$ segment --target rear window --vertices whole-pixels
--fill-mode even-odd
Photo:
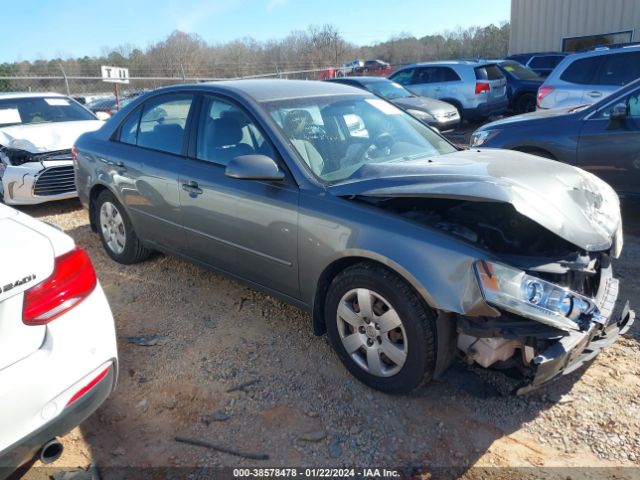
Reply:
[[[559,64],[564,57],[556,55],[554,56],[539,56],[533,57],[529,64],[529,67],[534,68],[552,69]]]
[[[606,58],[602,56],[598,56],[596,57],[590,57],[577,60],[571,63],[564,71],[561,75],[560,79],[567,82],[578,84],[593,84],[595,75]]]
[[[486,65],[481,67],[477,67],[474,69],[476,78],[478,80],[486,80],[490,81],[495,80],[500,80],[504,78],[504,77],[497,65],[494,64],[490,65]]]

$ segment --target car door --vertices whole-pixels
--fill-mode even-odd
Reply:
[[[236,156],[254,154],[266,155],[281,163],[278,155],[263,131],[246,111],[233,101],[219,96],[202,95],[190,145],[190,158],[186,160],[180,176],[180,199],[190,256],[219,269],[253,282],[273,289],[295,298],[299,297],[297,249],[298,187],[290,177],[281,182],[233,179],[225,176],[225,166]]]
[[[115,185],[119,185],[120,198],[126,206],[131,217],[133,225],[139,237],[164,249],[179,252],[183,251],[186,245],[186,241],[182,226],[179,198],[178,173],[184,160],[184,153],[186,146],[185,130],[189,113],[193,104],[194,93],[171,93],[152,97],[128,116],[118,131],[118,140],[112,149],[113,156],[106,161],[111,167]]]
[[[578,165],[588,171],[600,177],[609,183],[619,192],[632,193],[640,193],[640,88],[632,93],[621,98],[617,98],[584,122],[579,138],[577,151]],[[614,107],[623,103],[627,110],[627,117],[620,119],[611,118]]]

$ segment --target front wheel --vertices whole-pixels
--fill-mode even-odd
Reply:
[[[104,248],[109,256],[114,260],[123,264],[133,264],[145,260],[152,252],[141,244],[124,209],[111,192],[104,190],[98,197],[95,204],[95,211],[94,215],[98,222],[98,231]]]
[[[389,393],[405,393],[432,379],[436,358],[436,341],[435,316],[401,277],[385,268],[374,263],[364,262],[348,268],[339,274],[330,285],[325,304],[325,318],[328,334],[333,347],[344,364],[353,375],[368,386]]]

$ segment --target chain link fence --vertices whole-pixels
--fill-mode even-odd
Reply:
[[[114,84],[103,82],[101,77],[84,76],[49,75],[45,76],[0,76],[0,92],[55,92],[73,96],[110,95],[114,94]],[[345,74],[340,69],[330,68],[313,69],[266,73],[262,74],[223,78],[217,77],[167,77],[159,76],[131,77],[128,84],[119,84],[120,94],[125,95],[143,90],[148,90],[175,84],[211,82],[223,80],[259,78],[273,78],[315,80],[322,80]]]
[[[57,72],[50,70],[44,75],[21,75],[18,71],[0,74],[0,92],[54,92],[68,95],[74,97],[101,97],[114,95],[114,84],[103,82],[100,76],[68,75],[62,68]],[[211,82],[226,80],[270,78],[309,80],[324,80],[330,78],[352,75],[354,71],[344,67],[329,67],[321,68],[300,69],[245,75],[220,77],[210,76],[190,76],[186,75],[176,76],[131,76],[128,84],[119,85],[119,94],[125,96],[138,92],[175,84]],[[364,73],[368,75],[387,75],[388,71]]]

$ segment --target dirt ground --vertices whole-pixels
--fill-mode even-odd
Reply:
[[[577,474],[602,478],[592,467],[614,467],[606,472],[619,478],[637,478],[640,471],[640,322],[612,347],[600,354],[590,365],[527,396],[517,397],[468,392],[455,384],[437,381],[407,396],[390,396],[367,388],[348,375],[324,337],[314,337],[308,314],[221,276],[174,258],[160,255],[136,266],[120,266],[106,256],[97,236],[89,230],[87,214],[75,200],[21,210],[61,227],[89,252],[112,308],[118,335],[120,374],[117,390],[97,413],[62,439],[66,450],[55,466],[66,470],[96,464],[103,478],[110,478],[110,467],[239,466],[394,466],[409,474],[450,466],[469,478],[509,475],[505,467],[535,467],[533,477],[544,478],[557,467],[574,467],[560,478],[576,478]],[[640,304],[640,222],[636,216],[638,205],[625,207],[626,235],[623,257],[615,263],[621,282],[621,298],[629,298],[636,309]],[[176,435],[210,441],[237,450],[268,455],[269,460],[252,460],[174,441]],[[152,346],[131,344],[125,336],[158,335]],[[32,467],[25,478],[43,479],[51,472]]]

